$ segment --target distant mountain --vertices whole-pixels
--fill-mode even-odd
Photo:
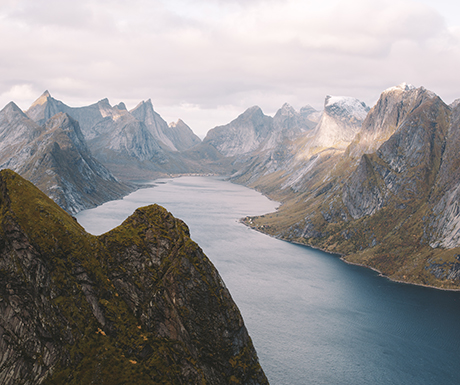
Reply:
[[[231,174],[231,180],[256,189],[284,203],[276,214],[250,219],[247,223],[282,239],[307,244],[344,255],[344,259],[378,269],[393,279],[436,286],[457,288],[460,284],[460,183],[458,148],[460,144],[460,100],[448,106],[433,92],[403,83],[383,91],[377,103],[371,108],[354,97],[326,96],[323,111],[317,111],[307,104],[298,111],[285,103],[272,118],[256,106],[249,108],[230,123],[212,128],[202,143],[182,121],[169,125],[154,111],[151,101],[142,102],[130,112],[123,104],[112,107],[106,99],[90,106],[69,110],[82,120],[85,134],[93,154],[119,176],[129,179],[147,179],[166,174],[201,173]],[[4,120],[0,128],[0,139],[7,133],[13,138],[0,145],[4,155],[12,165],[21,163],[21,157],[33,155],[34,147],[18,145],[21,141],[36,141],[46,130],[43,121],[57,111],[66,112],[69,108],[45,92],[26,113],[41,124],[34,124],[13,105],[6,106],[15,119]],[[11,125],[18,127],[12,134]]]
[[[351,103],[358,108],[344,109],[343,99],[339,105],[340,109],[327,111],[332,99],[327,100],[322,118],[312,137],[303,139],[302,149],[312,148],[312,144],[322,143],[340,150],[305,153],[300,158],[295,150],[282,160],[283,172],[252,172],[249,168],[243,177],[236,173],[236,178],[284,202],[278,213],[246,220],[252,225],[265,232],[283,239],[307,244],[344,255],[345,260],[376,268],[393,279],[442,287],[458,288],[460,284],[460,264],[457,259],[460,252],[460,216],[458,208],[460,185],[459,174],[460,158],[458,154],[460,119],[460,110],[456,104],[449,108],[435,93],[403,84],[384,91],[376,104],[364,118],[365,105]],[[340,110],[352,114],[358,111],[355,122],[346,117],[324,125],[324,115],[344,117]],[[337,135],[337,122],[345,122],[344,129]],[[327,135],[320,134],[325,127]]]
[[[291,141],[311,130],[315,127],[315,123],[307,118],[316,111],[312,108],[305,116],[295,110],[290,105],[286,103],[277,112],[273,118],[265,115],[259,107],[255,106],[248,109],[234,120],[226,125],[216,127],[208,131],[203,143],[211,145],[224,155],[228,157],[248,157],[275,148],[286,141]]]
[[[314,122],[305,117],[288,104],[286,102],[275,114],[272,121],[272,130],[262,144],[257,150],[267,150],[275,148],[280,145],[281,145],[286,141],[291,141],[310,132],[316,125]],[[309,117],[312,114],[308,114]]]
[[[258,385],[268,384],[239,311],[216,269],[190,237],[189,230],[185,224],[157,205],[140,208],[120,226],[98,237],[88,234],[76,221],[30,183],[10,170],[1,170],[0,175],[0,292],[0,384],[112,384],[209,384],[224,385],[235,383]],[[60,119],[70,119],[59,114]]]
[[[32,182],[63,208],[71,213],[75,213],[83,209],[95,207],[109,200],[118,199],[135,189],[116,180],[110,172],[91,155],[79,127],[78,123],[65,113],[59,113],[48,120],[44,126],[40,126],[27,117],[14,103],[9,103],[0,113],[0,169],[8,168],[17,172]]]
[[[148,101],[139,103],[130,113],[137,119],[145,124],[147,128],[152,135],[158,142],[163,144],[167,148],[172,151],[181,151],[186,150],[200,143],[201,141],[185,123],[180,120],[177,124],[173,124],[169,126],[153,108],[150,98]]]
[[[262,110],[257,105],[248,109],[234,120],[226,125],[216,127],[208,131],[203,143],[208,144],[214,147],[225,156],[245,155],[256,150],[267,138],[273,130],[273,122],[271,118],[263,114]]]
[[[169,126],[153,108],[152,101],[142,102],[131,111],[127,111],[126,106],[122,103],[112,107],[106,98],[92,105],[76,108],[70,107],[55,99],[47,91],[38,98],[25,113],[40,125],[57,113],[62,112],[66,113],[80,123],[82,132],[92,154],[118,177],[124,180],[146,180],[169,174],[194,172],[194,161],[189,162],[185,156],[178,153],[188,150],[202,142],[185,123],[181,121],[176,124]],[[203,160],[202,168],[210,172],[206,167],[207,161]]]
[[[169,124],[169,128],[166,132],[166,134],[174,144],[178,151],[185,151],[190,149],[195,146],[200,144],[201,140],[198,136],[194,134],[190,127],[183,121],[179,118],[177,122],[173,122]]]
[[[312,169],[325,166],[330,159],[343,153],[356,135],[361,129],[361,125],[369,109],[365,104],[357,99],[349,97],[337,97],[327,96],[324,105],[324,112],[315,111],[311,106],[303,107],[298,114],[293,108],[286,104],[279,110],[273,119],[275,129],[272,134],[273,139],[266,142],[266,147],[252,156],[250,162],[246,162],[232,177],[235,182],[242,183],[268,192],[282,196],[284,189],[289,188],[298,191],[304,188],[302,182],[307,175],[311,174]],[[312,119],[319,120],[316,125]]]

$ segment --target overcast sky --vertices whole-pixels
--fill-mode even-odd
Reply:
[[[273,115],[286,101],[297,109],[307,104],[321,110],[326,95],[354,96],[372,106],[384,89],[405,82],[432,90],[448,104],[460,96],[460,5],[458,0],[147,0],[0,0],[0,109],[12,99],[24,110],[47,89],[56,98],[73,107],[91,104],[107,97],[113,106],[124,101],[129,109],[150,98],[156,111],[168,122],[182,118],[200,137],[216,125],[227,123],[250,106],[259,105],[267,115]]]

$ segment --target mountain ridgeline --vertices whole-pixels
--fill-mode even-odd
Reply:
[[[88,234],[74,219],[29,182],[10,170],[1,170],[0,179],[0,384],[161,384],[268,384],[241,316],[217,271],[201,250],[190,238],[187,226],[158,205],[140,208],[120,226],[98,237]]]
[[[230,175],[231,180],[258,190],[283,203],[278,212],[260,217],[246,219],[246,224],[277,237],[342,254],[347,261],[373,267],[395,280],[452,288],[459,287],[460,230],[458,166],[459,156],[460,102],[446,105],[434,92],[404,84],[385,90],[372,109],[354,97],[326,96],[322,112],[307,105],[297,111],[285,103],[272,118],[256,106],[248,109],[230,123],[211,129],[202,142],[182,120],[168,125],[154,109],[151,100],[144,101],[128,112],[123,102],[112,107],[106,98],[88,107],[69,107],[46,92],[23,114],[12,102],[0,112],[0,168],[11,168],[32,181],[70,213],[123,195],[136,188],[135,182],[172,174],[199,173]]]
[[[168,125],[154,109],[151,100],[141,102],[129,112],[123,103],[113,106],[105,99],[86,107],[69,107],[46,92],[24,113],[12,101],[0,111],[0,221],[0,384],[72,384],[89,383],[112,384],[268,384],[238,309],[214,267],[190,237],[187,226],[158,205],[140,208],[120,226],[98,237],[86,233],[70,214],[123,196],[143,186],[135,183],[173,174],[196,173],[227,175],[233,181],[255,189],[282,203],[277,212],[242,219],[247,225],[278,238],[341,254],[344,261],[372,267],[394,280],[460,290],[460,101],[447,105],[432,91],[403,84],[385,90],[372,108],[353,97],[326,96],[322,112],[307,105],[297,111],[285,103],[272,118],[255,105],[227,124],[211,129],[202,142],[181,119]]]
[[[460,214],[458,209],[460,181],[458,177],[459,154],[460,108],[456,101],[449,107],[435,94],[425,89],[403,84],[384,91],[377,103],[363,118],[356,120],[355,135],[333,135],[328,138],[330,146],[325,143],[318,149],[316,136],[301,139],[290,146],[280,165],[273,169],[264,154],[258,154],[250,167],[234,175],[234,180],[265,192],[284,203],[278,212],[256,218],[245,218],[247,224],[282,239],[309,245],[342,255],[346,261],[372,267],[395,280],[458,290],[460,281]],[[321,123],[328,112],[326,108],[316,130],[321,131]],[[348,125],[343,125],[343,131],[350,129]]]

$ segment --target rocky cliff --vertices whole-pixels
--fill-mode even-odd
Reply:
[[[353,139],[348,138],[348,146],[339,151],[330,149],[316,154],[303,152],[299,158],[294,147],[277,172],[261,174],[248,169],[247,174],[253,172],[250,180],[237,179],[284,202],[279,212],[259,218],[251,218],[246,221],[263,231],[281,238],[310,245],[342,254],[346,260],[376,268],[393,279],[442,287],[456,288],[460,286],[460,270],[458,262],[460,233],[458,201],[459,182],[458,177],[459,110],[457,105],[447,106],[438,96],[422,87],[417,88],[404,84],[384,91],[377,103],[363,120]],[[304,149],[318,141],[317,136],[304,139]]]
[[[208,132],[203,142],[214,147],[224,155],[230,157],[240,155],[245,155],[254,151],[266,140],[273,128],[272,118],[266,116],[258,106],[252,106],[227,125],[215,127]]]
[[[75,213],[83,209],[92,208],[109,200],[118,199],[134,190],[134,187],[121,183],[100,163],[91,155],[79,127],[78,123],[65,113],[59,113],[48,120],[44,125],[40,126],[27,117],[14,103],[10,103],[0,113],[0,169],[8,168],[17,172],[32,182],[61,206],[70,213]]]
[[[2,170],[0,177],[0,384],[6,384],[159,384],[263,384],[267,382],[240,314],[216,270],[197,245],[190,239],[187,226],[157,205],[140,208],[118,228],[98,237],[86,233],[78,223],[30,183],[10,170]]]
[[[154,109],[150,99],[140,103],[132,110],[130,112],[135,118],[144,123],[149,131],[156,140],[168,149],[172,151],[184,151],[202,142],[185,123],[181,120],[175,123],[168,125]]]
[[[47,120],[58,113],[66,113],[74,119],[79,122],[83,135],[93,156],[102,163],[115,175],[122,180],[132,181],[153,179],[157,177],[172,174],[201,172],[226,173],[227,168],[214,164],[206,157],[197,159],[203,151],[192,151],[192,158],[188,157],[190,149],[201,144],[201,139],[181,120],[169,126],[154,109],[151,100],[141,102],[129,112],[123,102],[113,107],[106,98],[92,105],[81,107],[70,107],[60,101],[53,98],[47,90],[32,105],[25,113],[39,125],[44,125]]]

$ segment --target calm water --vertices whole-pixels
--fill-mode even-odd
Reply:
[[[337,384],[412,384],[417,385],[460,384],[460,293],[443,291],[395,283],[380,277],[371,270],[345,264],[336,257],[325,253],[274,239],[249,229],[237,221],[240,217],[271,212],[278,206],[255,191],[214,178],[193,177],[156,181],[154,188],[140,190],[121,200],[107,203],[95,209],[79,213],[76,218],[91,233],[100,234],[118,225],[138,207],[158,202],[189,225],[192,238],[200,245],[219,271],[244,317],[246,325],[257,349],[260,361],[272,385]]]

